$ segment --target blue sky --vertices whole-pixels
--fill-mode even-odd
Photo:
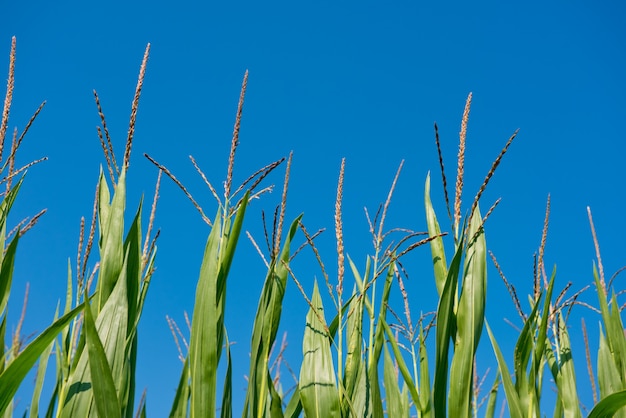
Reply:
[[[347,253],[361,266],[371,249],[363,207],[373,211],[384,200],[400,160],[406,160],[386,225],[424,231],[423,188],[427,172],[432,171],[434,201],[441,219],[446,219],[432,125],[438,122],[449,179],[453,178],[461,116],[468,92],[474,92],[468,132],[465,201],[469,202],[507,138],[520,127],[519,134],[483,198],[483,211],[500,196],[503,200],[486,225],[487,243],[523,300],[532,288],[532,258],[539,245],[547,195],[552,195],[552,210],[545,265],[558,267],[557,289],[571,281],[575,290],[592,282],[591,267],[595,255],[585,208],[592,207],[607,275],[624,265],[624,122],[626,118],[626,9],[618,2],[555,1],[508,4],[502,2],[425,4],[417,2],[275,2],[269,3],[145,2],[0,2],[0,68],[5,75],[12,36],[17,36],[16,87],[9,128],[22,128],[43,99],[48,103],[27,137],[19,159],[24,163],[46,155],[50,160],[30,170],[13,215],[14,223],[47,207],[47,214],[19,245],[9,323],[16,323],[26,282],[32,286],[24,333],[41,331],[49,322],[64,291],[68,257],[75,260],[80,217],[89,218],[100,164],[104,163],[95,128],[99,121],[91,91],[98,90],[118,154],[123,147],[132,97],[144,48],[149,41],[152,46],[137,122],[129,182],[128,213],[135,211],[143,192],[150,200],[158,170],[142,157],[144,151],[171,168],[211,215],[215,204],[187,157],[193,155],[215,186],[224,180],[239,89],[245,70],[250,72],[234,178],[242,182],[253,170],[294,151],[287,215],[288,220],[303,212],[308,229],[328,228],[319,243],[329,267],[335,265],[333,226],[334,197],[341,158],[347,158],[344,209]],[[155,225],[161,229],[157,266],[141,325],[138,388],[148,387],[148,411],[162,417],[171,404],[181,367],[164,315],[183,323],[183,311],[192,312],[195,286],[208,228],[179,190],[170,181],[164,181]],[[251,326],[265,271],[249,242],[242,239],[232,272],[227,323],[237,364],[234,370],[234,392],[243,395]],[[516,334],[502,318],[517,319],[500,278],[490,265],[487,316],[510,358]],[[435,310],[437,300],[426,247],[406,260],[410,276],[408,289],[415,312]],[[306,304],[293,285],[286,299],[283,327],[288,333],[289,355],[297,368]],[[260,240],[261,210],[271,211],[281,197],[276,192],[252,204],[245,227]],[[597,314],[577,306],[570,323],[580,365],[583,361],[580,315],[596,333]],[[296,261],[296,273],[309,292],[314,277],[322,278],[309,253]],[[496,366],[489,344],[482,344],[479,369]],[[577,371],[580,393],[589,393],[589,381],[583,369]],[[595,290],[588,290],[582,299],[595,304]],[[268,180],[281,185],[279,172]],[[616,290],[624,289],[623,278],[616,280]]]

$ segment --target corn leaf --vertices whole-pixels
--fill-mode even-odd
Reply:
[[[349,409],[349,405],[353,403],[357,386],[359,375],[359,371],[363,362],[362,337],[363,339],[362,326],[364,305],[363,304],[363,298],[354,298],[356,294],[356,288],[352,293],[352,297],[350,301],[343,306],[349,307],[348,312],[352,313],[348,315],[347,322],[347,348],[343,381],[343,386],[346,392],[347,397],[342,397],[342,416],[347,416]]]
[[[0,374],[4,372],[5,368],[5,346],[4,341],[5,343],[6,327],[6,321],[7,317],[5,314],[0,321]]]
[[[485,418],[492,418],[494,417],[497,398],[498,388],[501,382],[500,375],[501,374],[497,373],[496,378],[491,388],[489,397],[487,401],[487,405],[485,414]]]
[[[305,416],[311,418],[327,418],[340,416],[339,399],[336,384],[336,380],[328,333],[324,317],[324,310],[318,288],[317,281],[315,281],[311,301],[312,305],[306,317],[306,326],[303,339],[303,359],[300,372],[299,392]]]
[[[4,314],[8,303],[13,275],[14,263],[17,247],[19,240],[19,234],[16,234],[5,251],[0,266],[0,315]],[[0,252],[3,252],[3,247],[0,248]]]
[[[383,417],[384,413],[378,373],[380,358],[385,340],[385,331],[382,325],[386,320],[386,314],[388,307],[388,302],[390,294],[391,285],[393,281],[395,263],[391,262],[387,270],[386,278],[381,297],[378,319],[378,325],[375,331],[374,342],[369,360],[368,371],[369,384],[371,389],[372,414],[374,418]],[[392,259],[396,256],[393,253]]]
[[[232,366],[230,344],[227,335],[225,337],[226,341],[225,350],[226,354],[227,368],[225,377],[224,382],[223,394],[222,399],[222,403],[220,415],[221,418],[232,418]]]
[[[429,418],[433,416],[433,404],[431,396],[431,390],[429,369],[427,352],[426,349],[425,340],[422,327],[420,324],[420,330],[419,339],[420,343],[419,348],[419,364],[420,370],[419,385],[420,389],[419,396],[419,402],[414,402],[420,406],[421,418]],[[411,386],[409,383],[409,390],[411,390]]]
[[[598,375],[598,381],[600,389],[600,394],[601,398],[605,398],[611,394],[622,390],[622,385],[621,378],[614,362],[612,353],[609,346],[607,339],[600,326],[599,335],[599,346],[597,363]]]
[[[98,296],[96,308],[94,314],[96,318],[98,314],[108,299],[116,284],[121,272],[124,260],[123,236],[124,228],[124,216],[126,193],[125,178],[126,174],[123,168],[118,180],[112,201],[109,205],[109,190],[103,172],[100,173],[98,208],[100,232],[99,242],[100,258],[100,268],[98,277],[97,292]]]
[[[296,387],[292,396],[285,409],[284,417],[291,418],[295,418],[299,417],[302,411],[302,405],[300,395],[299,388]]]
[[[484,322],[495,353],[496,355],[499,369],[499,373],[502,378],[506,398],[511,418],[523,418],[524,416],[521,408],[520,401],[504,358],[497,343],[487,322]]]
[[[124,265],[126,272],[126,279],[127,289],[126,296],[127,300],[126,305],[128,309],[127,330],[124,365],[124,369],[119,379],[120,396],[119,400],[121,409],[126,418],[133,418],[133,413],[135,389],[135,371],[137,360],[137,328],[143,305],[140,300],[140,295],[144,297],[147,290],[147,283],[145,291],[141,293],[142,281],[141,263],[142,259],[142,249],[141,245],[142,239],[141,224],[142,204],[141,202],[134,218],[124,244],[124,252],[125,256]]]
[[[222,216],[220,212],[223,208],[219,208],[210,234],[205,249],[198,282],[193,316],[189,350],[189,359],[191,386],[190,414],[192,418],[214,417],[216,413],[217,370],[224,340],[224,318],[226,299],[226,282],[244,217],[249,197],[248,191],[243,198],[240,206],[237,211],[231,229],[231,219],[226,208]]]
[[[397,342],[390,327],[386,322],[383,322],[379,325],[385,328],[384,329],[395,356],[399,371],[403,377],[405,383],[407,384],[409,392],[414,403],[419,411],[423,411],[424,409],[422,402],[416,388],[416,386],[407,367]]]
[[[183,368],[172,407],[169,416],[171,418],[186,418],[188,413],[188,408],[190,395],[189,378],[189,358],[187,357],[184,363]]]
[[[300,215],[292,223],[278,260],[272,260],[265,280],[254,323],[251,345],[250,371],[243,416],[260,417],[267,406],[267,398],[270,393],[271,380],[268,376],[268,367],[270,351],[275,341],[280,322],[283,300],[287,283],[288,273],[288,265],[290,257],[290,245],[295,234],[302,215]]]
[[[48,362],[54,343],[53,341],[42,353],[39,360],[39,363],[36,375],[35,383],[31,400],[31,405],[29,409],[29,416],[33,418],[39,417],[39,404]],[[58,305],[54,317],[55,322],[58,318]],[[1,335],[0,337],[0,341],[4,341]]]
[[[434,384],[433,392],[435,416],[446,416],[446,400],[448,392],[447,388],[449,349],[450,341],[453,337],[455,332],[455,326],[454,308],[457,291],[458,278],[463,251],[463,246],[459,245],[451,263],[439,302],[437,313],[436,340],[436,358]]]
[[[99,417],[121,418],[120,407],[116,391],[113,375],[106,356],[105,350],[98,334],[88,301],[84,302],[84,324],[85,330],[87,351],[89,356],[89,366],[92,377],[93,396]]]
[[[616,392],[602,399],[592,410],[588,416],[588,418],[597,418],[612,417],[616,415],[618,411],[621,412],[620,410],[626,406],[626,390],[622,390],[624,391]]]
[[[341,416],[372,418],[372,407],[369,380],[367,368],[365,362],[361,362],[357,374],[357,382],[349,407],[349,413]]]
[[[425,187],[425,208],[428,232],[430,237],[439,236],[431,241],[430,242],[431,252],[437,290],[440,296],[442,295],[448,274],[444,247],[442,237],[440,236],[441,232],[431,200],[430,195],[430,172],[427,176]]]
[[[456,313],[456,333],[454,341],[454,353],[450,368],[450,382],[448,399],[450,416],[469,416],[473,391],[474,361],[476,351],[481,335],[483,326],[486,296],[486,245],[484,233],[482,229],[482,219],[478,206],[471,217],[467,233],[469,241],[465,257],[464,273],[461,294]]]
[[[559,314],[558,329],[559,356],[558,367],[558,371],[555,376],[553,370],[553,376],[556,382],[561,403],[563,407],[563,416],[566,418],[578,418],[582,417],[579,405],[579,400],[577,392],[575,374],[571,346],[564,319]]]
[[[408,410],[404,411],[404,405],[397,378],[393,361],[386,346],[384,348],[384,382],[386,406],[386,410],[389,417],[409,417]]]
[[[626,376],[626,337],[623,330],[624,330],[616,300],[615,295],[613,295],[610,309],[609,306],[607,296],[601,284],[595,263],[594,262],[593,271],[603,322],[606,330],[607,343],[611,353],[611,357],[617,370],[621,372],[621,376]],[[625,386],[621,388],[626,390],[626,382],[620,379]]]
[[[126,265],[124,264],[114,289],[107,300],[95,322],[96,327],[118,392],[118,399],[125,388],[124,384],[127,352],[128,307]],[[63,397],[61,416],[70,418],[87,414],[93,409],[94,403],[92,388],[93,381],[101,376],[92,376],[88,357],[83,350],[69,380],[67,395]]]
[[[79,306],[61,317],[46,329],[21,352],[6,368],[0,375],[0,414],[3,414],[10,403],[21,383],[41,355],[59,334],[62,329],[67,326],[76,315],[82,311],[83,306]]]

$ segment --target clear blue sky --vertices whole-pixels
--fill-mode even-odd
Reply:
[[[50,160],[30,170],[13,215],[13,223],[46,207],[47,214],[19,245],[9,324],[16,324],[26,282],[32,284],[24,334],[40,331],[50,322],[58,299],[64,294],[68,256],[74,265],[80,216],[91,216],[93,191],[103,159],[95,128],[99,121],[91,91],[98,90],[118,154],[122,151],[140,61],[147,42],[152,46],[138,118],[130,172],[129,216],[134,211],[143,192],[151,200],[157,170],[141,155],[146,152],[171,168],[212,215],[215,204],[187,158],[192,154],[216,186],[224,179],[239,88],[246,68],[250,75],[236,165],[236,180],[242,180],[259,167],[294,151],[294,159],[287,214],[288,220],[303,212],[308,229],[328,228],[319,242],[329,268],[334,267],[333,206],[341,157],[347,157],[344,209],[347,251],[361,267],[371,247],[363,207],[373,210],[384,200],[399,162],[406,160],[386,225],[424,231],[423,188],[427,172],[432,171],[434,201],[441,219],[446,219],[432,125],[437,120],[451,180],[464,101],[470,91],[474,97],[469,123],[465,199],[469,202],[507,138],[519,127],[519,135],[483,198],[483,211],[499,196],[503,200],[486,227],[487,243],[522,298],[532,290],[532,257],[539,244],[547,194],[552,194],[552,212],[545,266],[558,266],[557,289],[571,281],[575,290],[591,283],[594,251],[585,208],[592,207],[607,275],[626,264],[623,235],[626,230],[624,180],[626,101],[626,10],[621,3],[574,1],[422,5],[418,2],[220,2],[182,2],[0,2],[0,74],[6,74],[11,36],[17,36],[16,87],[9,128],[22,128],[42,100],[48,103],[27,137],[19,158],[23,163],[47,155]],[[161,231],[156,271],[141,326],[137,387],[148,389],[148,413],[164,417],[171,403],[181,367],[164,315],[170,315],[182,324],[184,311],[192,312],[195,286],[208,228],[175,185],[164,179],[156,222]],[[242,239],[230,281],[227,325],[233,346],[235,411],[240,407],[248,368],[249,337],[265,270],[249,242]],[[518,320],[501,280],[490,265],[487,316],[510,359],[516,333],[502,319]],[[426,247],[404,262],[410,272],[409,292],[415,314],[435,309],[435,290]],[[282,326],[289,334],[288,356],[297,369],[306,305],[294,285],[289,287]],[[584,364],[579,325],[582,314],[593,332],[592,351],[596,350],[597,315],[578,306],[570,322],[579,366]],[[281,197],[276,192],[251,205],[246,226],[260,241],[260,211],[271,210]],[[309,253],[296,263],[296,273],[310,293],[314,276],[322,278]],[[479,371],[497,366],[488,343],[482,344]],[[581,394],[589,393],[589,381],[583,368],[577,374]],[[595,290],[588,290],[582,300],[596,304]],[[22,392],[21,407],[29,401],[30,392]],[[616,290],[625,289],[623,278],[616,280]],[[268,181],[281,184],[280,173]]]

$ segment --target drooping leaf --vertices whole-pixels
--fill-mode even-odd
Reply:
[[[613,417],[619,411],[626,406],[626,390],[616,392],[603,398],[592,410],[588,416],[588,418],[596,418]]]
[[[0,375],[0,414],[3,414],[20,385],[23,380],[41,355],[60,333],[78,313],[82,312],[83,306],[79,306],[61,317],[51,325],[29,344],[11,363]]]

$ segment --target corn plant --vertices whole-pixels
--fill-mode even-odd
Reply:
[[[223,202],[192,156],[192,161],[218,203],[217,215],[211,221],[186,189],[171,172],[148,155],[145,156],[170,177],[190,199],[211,229],[205,249],[196,290],[196,298],[191,326],[190,342],[170,416],[175,417],[214,417],[219,412],[222,417],[232,417],[232,365],[225,321],[226,295],[229,271],[232,263],[249,201],[270,190],[272,186],[256,190],[262,180],[286,159],[281,159],[262,168],[246,179],[240,187],[232,191],[234,159],[239,141],[239,131],[248,75],[246,71],[242,85],[233,135]],[[250,372],[244,407],[244,416],[257,417],[282,413],[282,401],[270,375],[269,358],[278,331],[290,257],[290,245],[296,231],[300,216],[293,221],[281,250],[281,240],[291,156],[288,161],[279,220],[274,220],[273,242],[268,269],[253,328],[251,347]],[[224,351],[226,355],[226,373],[222,385],[222,399],[218,408],[218,368]]]
[[[613,291],[609,301],[608,294],[612,284],[612,278],[607,285],[605,280],[598,241],[590,209],[588,207],[588,212],[591,229],[596,251],[597,261],[593,266],[594,283],[597,291],[602,321],[598,353],[597,376],[600,389],[600,402],[594,407],[589,416],[593,418],[612,415],[618,417],[626,417],[626,333],[615,291]],[[594,386],[594,397],[596,395]]]
[[[101,168],[97,187],[91,226],[81,265],[80,260],[84,236],[84,221],[81,221],[81,233],[79,242],[77,266],[77,290],[73,291],[71,268],[68,268],[68,288],[64,310],[84,309],[85,314],[61,332],[61,341],[56,344],[57,379],[47,416],[68,417],[86,416],[133,417],[135,389],[135,370],[137,358],[137,330],[151,278],[156,250],[154,240],[148,245],[156,201],[153,205],[149,229],[144,246],[141,226],[142,208],[140,204],[125,238],[124,225],[126,198],[126,181],[135,127],[137,108],[142,87],[150,45],[145,52],[132,105],[128,134],[121,170],[117,164],[112,143],[97,93],[94,94],[102,124],[98,131],[114,192],[112,197],[104,172]],[[101,259],[90,274],[86,276],[86,267],[94,237],[96,218],[99,232],[97,244]],[[90,296],[89,290],[93,280],[97,283],[94,294]],[[51,413],[56,403],[56,412]]]

